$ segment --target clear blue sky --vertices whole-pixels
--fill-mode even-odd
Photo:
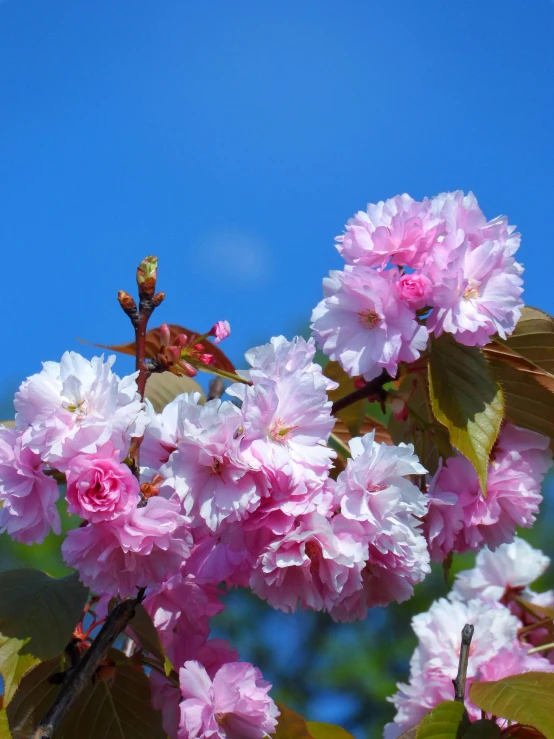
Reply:
[[[214,0],[5,0],[0,3],[0,242],[2,250],[2,330],[4,357],[0,371],[3,394],[13,391],[22,377],[38,370],[42,359],[58,359],[66,348],[93,353],[76,342],[76,336],[107,343],[130,339],[129,328],[114,299],[119,288],[132,289],[135,263],[151,252],[160,257],[160,286],[168,296],[155,321],[172,320],[202,331],[222,317],[230,320],[234,333],[225,345],[237,364],[246,348],[281,332],[290,336],[303,328],[321,294],[321,277],[341,263],[332,242],[349,216],[367,203],[407,191],[416,198],[451,189],[473,189],[489,218],[505,212],[524,234],[520,257],[526,267],[526,300],[554,313],[554,241],[552,231],[554,195],[554,3],[549,0]]]

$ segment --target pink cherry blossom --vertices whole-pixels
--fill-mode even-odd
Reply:
[[[259,464],[253,464],[243,458],[240,452],[240,436],[244,423],[243,414],[233,403],[216,399],[208,402],[202,407],[194,425],[190,424],[185,428],[176,448],[160,471],[167,479],[167,487],[175,491],[181,500],[186,514],[192,517],[194,525],[207,525],[211,531],[216,532],[224,523],[240,520],[257,507],[261,496],[265,493],[266,483]]]
[[[441,230],[441,221],[430,213],[428,201],[416,202],[408,195],[404,194],[376,204],[368,204],[366,212],[361,211],[348,221],[344,235],[337,237],[337,249],[348,264],[358,264],[370,267],[382,267],[389,261],[394,264],[415,268],[422,264],[431,245]]]
[[[336,454],[326,443],[336,420],[331,415],[331,402],[327,396],[325,385],[317,374],[311,371],[297,370],[274,380],[256,381],[252,387],[236,384],[227,389],[229,393],[241,399],[243,418],[240,442],[241,455],[252,467],[262,469],[266,472],[291,476],[296,484],[307,477],[316,482],[325,478]]]
[[[516,536],[512,542],[503,544],[493,551],[485,547],[479,552],[473,569],[460,572],[456,576],[451,595],[455,599],[468,600],[475,597],[480,597],[494,601],[501,601],[507,591],[514,590],[523,598],[529,600],[534,595],[528,586],[544,573],[550,564],[550,559],[539,550],[535,549],[526,541]]]
[[[231,334],[231,330],[230,325],[228,321],[219,321],[211,328],[210,334],[215,337],[214,343],[218,344],[225,339]]]
[[[202,409],[200,402],[202,395],[198,393],[184,393],[179,395],[166,405],[160,413],[156,413],[148,400],[146,404],[146,411],[148,422],[141,445],[140,459],[143,466],[153,473],[159,470],[159,466],[167,462],[172,452],[176,450],[181,439],[190,438],[196,438],[199,419]]]
[[[307,340],[299,336],[294,337],[292,341],[288,341],[284,336],[272,337],[269,343],[253,348],[246,352],[245,357],[252,368],[248,370],[238,370],[236,374],[252,382],[274,381],[287,375],[293,373],[307,372],[313,375],[317,384],[323,386],[328,391],[337,388],[338,384],[328,378],[323,374],[321,365],[313,361],[316,350],[315,342],[313,338]]]
[[[369,550],[368,562],[363,574],[364,584],[363,600],[357,604],[352,600],[344,605],[363,617],[370,606],[387,604],[394,600],[401,602],[413,595],[413,585],[421,581],[430,571],[426,542],[420,529],[420,519],[427,511],[427,498],[406,476],[422,475],[426,472],[414,454],[413,445],[391,446],[374,442],[374,432],[350,440],[351,458],[337,480],[335,496],[344,517],[360,522]]]
[[[414,309],[419,309],[424,307],[430,303],[432,292],[432,286],[430,280],[423,274],[416,273],[412,274],[403,274],[396,283],[396,288],[400,297],[407,302],[410,307]]]
[[[432,559],[442,561],[451,550],[460,552],[477,549],[484,544],[494,548],[512,539],[516,526],[530,527],[534,521],[542,498],[540,490],[543,478],[552,463],[552,455],[548,448],[549,440],[539,434],[507,424],[502,430],[492,455],[488,475],[486,500],[482,494],[475,470],[469,461],[461,456],[449,459],[432,480],[429,491],[429,513],[425,526]]]
[[[113,519],[137,506],[140,500],[140,485],[128,466],[121,463],[112,457],[113,452],[109,446],[101,450],[95,456],[79,455],[70,462],[66,472],[66,497],[69,511],[92,523]]]
[[[125,457],[132,437],[141,436],[145,430],[146,418],[135,381],[136,374],[121,379],[110,370],[116,358],[112,355],[105,363],[102,357],[95,357],[90,361],[73,352],[65,352],[60,363],[44,362],[42,371],[24,381],[15,396],[16,420],[17,427],[24,433],[24,442],[46,462],[63,471],[74,457],[80,454],[96,454],[101,447],[108,443],[119,453],[121,459]]]
[[[190,553],[192,538],[188,529],[188,520],[179,514],[179,506],[177,502],[158,497],[150,498],[146,506],[132,509],[129,513],[121,515],[113,520],[84,526],[70,531],[62,545],[62,553],[66,564],[78,570],[82,582],[96,592],[125,595],[136,594],[136,589],[142,587],[154,587],[179,571],[181,566]]]
[[[398,684],[398,691],[391,699],[397,710],[394,722],[385,728],[385,739],[394,739],[406,729],[418,723],[435,705],[444,700],[452,700],[452,680],[457,674],[462,629],[467,622],[475,626],[468,665],[467,680],[468,689],[474,680],[491,673],[494,667],[496,678],[512,673],[513,663],[518,660],[521,666],[525,661],[527,648],[517,642],[517,632],[521,624],[505,606],[478,598],[465,603],[458,601],[452,602],[442,598],[434,603],[428,612],[416,615],[411,623],[419,641],[410,663],[410,680],[408,684]],[[466,700],[466,704],[472,721],[481,718],[481,711]],[[535,669],[547,669],[548,662],[543,659],[539,662],[534,662]],[[521,654],[512,660],[506,658],[504,650]],[[488,662],[494,663],[487,673]],[[501,675],[502,668],[508,671]]]
[[[181,692],[183,699],[180,705],[180,718],[178,739],[199,739],[203,737],[211,737],[215,739],[261,739],[274,732],[279,711],[268,694],[271,687],[263,678],[259,670],[248,663],[238,662],[223,665],[218,671],[212,681],[203,666],[195,661],[187,661],[179,672]]]
[[[362,588],[361,571],[367,558],[367,546],[363,541],[361,525],[354,521],[349,521],[340,515],[329,520],[315,513],[298,519],[296,529],[271,543],[261,555],[252,572],[250,587],[260,597],[267,600],[274,608],[290,613],[295,611],[299,605],[316,610],[330,610],[345,597]]]
[[[454,334],[458,342],[469,345],[485,345],[496,332],[503,338],[512,332],[521,314],[522,267],[512,258],[519,245],[519,236],[503,217],[487,222],[471,192],[466,196],[459,191],[452,193],[443,193],[430,201],[429,205],[434,216],[445,223],[445,229],[433,246],[423,270],[433,284],[433,304],[435,308],[428,320],[428,329],[438,336],[444,331]]]
[[[56,504],[59,497],[58,485],[53,478],[45,475],[40,457],[22,443],[21,435],[13,429],[0,427],[0,532],[6,532],[15,540],[27,544],[42,543],[51,530],[58,535],[61,531],[61,524]]]
[[[312,312],[312,331],[319,346],[333,361],[338,361],[346,372],[352,376],[363,375],[367,381],[379,376],[384,369],[395,377],[400,361],[410,362],[415,361],[426,347],[428,336],[426,327],[418,323],[414,312],[400,297],[395,286],[398,276],[396,270],[378,272],[367,267],[346,265],[344,272],[333,271],[323,281],[325,297]]]

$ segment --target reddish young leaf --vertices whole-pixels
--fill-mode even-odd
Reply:
[[[210,341],[205,341],[207,352],[213,355],[215,360],[211,367],[222,370],[226,372],[234,373],[235,369],[232,363],[219,347],[219,346]],[[153,358],[159,353],[161,345],[160,334],[160,328],[150,329],[146,334],[146,358]],[[135,341],[126,344],[116,345],[107,345],[79,340],[87,344],[112,351],[134,356],[135,354]],[[170,325],[170,343],[174,341],[177,336],[184,333],[192,339],[201,335],[199,333],[178,325]]]

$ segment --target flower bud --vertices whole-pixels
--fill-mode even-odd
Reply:
[[[215,361],[215,357],[211,354],[207,353],[203,353],[203,354],[198,355],[198,359],[202,364],[206,365],[210,365],[214,363]]]
[[[205,348],[203,344],[199,343],[198,343],[194,345],[194,350],[197,352],[203,352]]]
[[[180,333],[182,334],[177,335],[173,343],[177,346],[182,348],[186,346],[188,343],[188,336],[184,333]]]
[[[229,321],[219,321],[211,328],[210,335],[215,337],[214,339],[214,343],[218,344],[230,335],[231,331]]]
[[[136,279],[139,290],[139,295],[144,296],[154,296],[157,274],[158,261],[157,257],[149,256],[142,261],[137,269]]]
[[[160,339],[161,345],[166,347],[169,346],[171,336],[170,335],[170,327],[167,323],[163,323],[160,328]]]
[[[133,297],[126,292],[121,289],[118,293],[118,300],[121,306],[125,313],[131,317],[135,317],[137,314],[137,307]]]
[[[197,374],[197,370],[190,364],[184,360],[180,360],[177,364],[182,371],[182,373],[189,377],[193,377]]]

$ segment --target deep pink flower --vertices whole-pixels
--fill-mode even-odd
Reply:
[[[396,284],[396,288],[400,297],[408,303],[408,305],[414,309],[419,309],[424,307],[430,303],[432,292],[432,286],[430,280],[423,274],[416,273],[412,274],[406,274],[402,275]]]
[[[46,361],[41,372],[30,377],[23,382],[15,396],[16,422],[18,429],[24,432],[24,442],[46,462],[63,471],[74,457],[80,454],[96,454],[101,447],[108,443],[120,454],[120,460],[125,457],[132,437],[142,436],[147,421],[136,385],[136,374],[121,379],[110,370],[116,358],[112,355],[105,363],[102,357],[96,357],[89,361],[74,352],[66,352],[59,363]]]
[[[368,204],[366,212],[361,211],[348,221],[344,235],[337,237],[337,249],[348,264],[358,264],[370,267],[382,267],[389,261],[394,264],[415,268],[421,266],[431,245],[441,231],[441,221],[430,214],[428,201],[416,202],[408,195],[404,194],[376,204]]]
[[[58,485],[52,478],[44,474],[42,460],[32,450],[22,444],[21,435],[12,429],[0,427],[0,532],[5,532],[15,540],[27,544],[42,543],[51,530],[58,535],[61,531],[61,524],[56,505],[59,495]]]
[[[279,713],[273,701],[268,695],[271,685],[263,680],[260,671],[249,663],[237,662],[223,665],[218,671],[212,681],[203,666],[195,661],[187,661],[179,673],[182,698],[180,708],[180,719],[178,739],[200,739],[207,736],[216,739],[261,739],[274,732]]]
[[[70,531],[62,545],[62,553],[66,564],[78,570],[82,582],[96,592],[125,595],[135,594],[138,587],[154,587],[176,573],[190,553],[192,538],[188,529],[188,520],[179,514],[179,503],[158,497],[150,498],[146,507],[135,508],[111,521],[88,525]]]
[[[137,506],[140,500],[140,485],[128,466],[121,463],[112,457],[112,451],[109,447],[98,452],[96,456],[79,455],[70,462],[66,472],[67,487],[66,496],[69,511],[92,523],[111,520]]]
[[[346,265],[344,272],[333,271],[323,281],[325,297],[312,312],[312,331],[318,344],[331,359],[339,362],[350,376],[363,375],[367,381],[377,377],[385,368],[393,377],[397,373],[399,361],[413,362],[427,346],[428,333],[426,327],[418,323],[414,312],[400,297],[395,285],[399,276],[396,270],[381,272],[366,267]]]
[[[228,321],[219,321],[211,328],[210,334],[215,337],[214,339],[214,343],[218,344],[229,336],[231,333],[230,325]]]

